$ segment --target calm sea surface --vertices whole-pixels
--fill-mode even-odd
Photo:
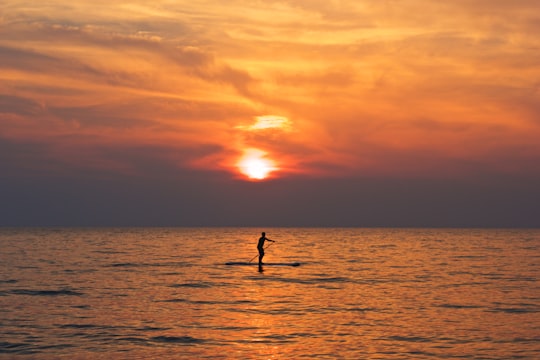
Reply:
[[[237,228],[137,228],[130,229],[0,229],[0,357],[48,359],[68,358],[87,359],[452,359],[540,359],[540,230],[347,229]],[[262,272],[255,266],[226,266],[227,261],[248,261],[256,255],[256,242],[262,230],[277,242],[267,249],[265,262],[302,262],[300,267],[265,266]]]

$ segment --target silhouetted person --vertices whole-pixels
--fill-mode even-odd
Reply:
[[[276,241],[266,238],[265,232],[262,232],[262,236],[259,239],[258,243],[257,248],[259,252],[259,268],[263,265],[262,260],[264,256],[264,242],[267,241],[274,242]]]

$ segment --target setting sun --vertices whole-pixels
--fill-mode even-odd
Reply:
[[[256,149],[248,149],[240,160],[237,165],[241,173],[253,180],[262,180],[268,177],[270,173],[276,170],[275,165],[273,161],[266,158],[266,152]]]

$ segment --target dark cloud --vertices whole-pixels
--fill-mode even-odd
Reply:
[[[135,177],[106,177],[91,173],[84,177],[42,178],[31,181],[0,178],[0,195],[4,200],[0,206],[0,226],[50,225],[89,226],[323,226],[399,227],[539,227],[540,193],[534,181],[519,178],[479,179],[469,182],[441,180],[371,179],[367,178],[349,179],[293,179],[262,183],[251,183],[218,180],[224,178],[215,172],[178,172],[168,177],[139,176]]]
[[[52,115],[67,122],[75,122],[82,127],[97,128],[113,128],[120,129],[145,128],[156,126],[156,122],[148,119],[137,118],[136,114],[130,115],[114,115],[121,113],[118,111],[111,111],[116,109],[107,108],[107,106],[99,106],[62,107],[51,107],[49,110]]]
[[[63,57],[59,55],[48,55],[35,51],[9,47],[0,47],[0,68],[24,71],[33,74],[45,74],[55,76],[60,85],[68,79],[73,78],[79,79],[84,78],[100,83],[115,85],[122,85],[135,86],[143,82],[140,74],[124,71],[112,71],[104,69],[70,58]]]
[[[111,145],[113,144],[95,148],[95,156],[101,158],[121,164],[127,164],[132,170],[131,172],[134,176],[143,178],[148,177],[155,179],[161,177],[176,177],[183,173],[191,171],[184,165],[190,161],[212,155],[223,151],[221,146],[210,144],[201,144],[188,146],[181,144],[143,145],[131,144]]]
[[[12,95],[0,94],[0,114],[14,114],[24,116],[35,116],[39,114],[44,112],[44,108],[41,104],[31,99],[26,98]]]
[[[29,71],[47,71],[61,66],[61,61],[55,57],[46,55],[35,51],[0,45],[0,68],[19,69]]]
[[[51,150],[49,144],[39,141],[29,141],[8,139],[0,137],[0,167],[2,170],[0,173],[0,178],[9,179],[16,181],[26,179],[37,179],[41,176],[54,173],[62,166],[60,161],[51,155]],[[9,188],[5,190],[9,193]]]

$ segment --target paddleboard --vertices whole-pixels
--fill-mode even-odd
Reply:
[[[262,266],[292,266],[297,267],[295,266],[300,266],[300,262],[294,262],[290,263],[263,263]],[[258,266],[258,262],[228,262],[224,264],[226,265],[230,265],[247,266],[251,265],[252,266]]]

